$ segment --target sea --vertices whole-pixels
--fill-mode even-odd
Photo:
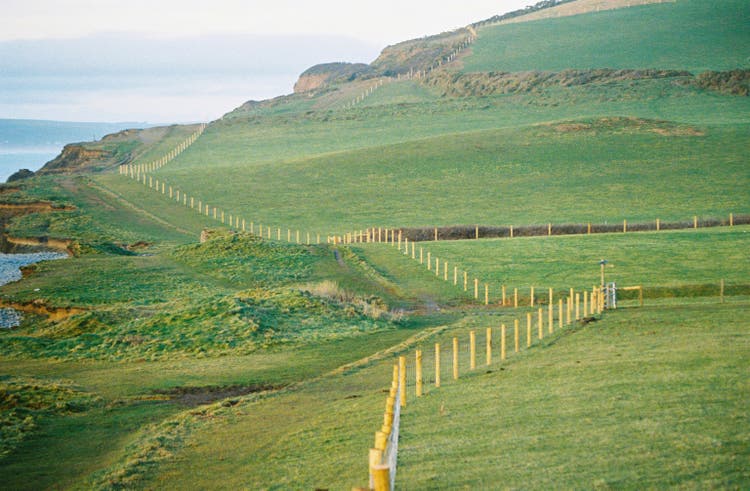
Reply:
[[[11,282],[20,280],[22,275],[20,268],[27,265],[48,260],[54,260],[67,258],[67,254],[52,252],[40,252],[38,253],[12,254],[0,253],[0,286],[4,285]],[[22,314],[16,310],[11,308],[0,308],[0,328],[12,328],[20,325],[22,318]]]
[[[151,125],[135,122],[104,123],[70,122],[19,119],[0,119],[0,182],[6,182],[8,177],[20,169],[39,170],[43,165],[56,157],[68,143],[99,140],[105,135],[129,128],[143,128]]]

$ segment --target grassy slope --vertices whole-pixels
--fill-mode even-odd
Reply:
[[[727,0],[719,2],[705,2],[701,0],[680,0],[675,3],[656,4],[563,18],[488,27],[481,30],[477,41],[472,47],[472,55],[464,60],[464,71],[490,71],[561,70],[569,68],[635,68],[684,69],[697,72],[707,70],[728,70],[750,65],[746,53],[738,46],[747,46],[750,41],[747,25],[750,21],[750,7],[744,0]]]
[[[744,371],[750,358],[750,345],[746,336],[748,305],[733,306],[674,307],[663,309],[646,309],[608,314],[605,321],[567,332],[552,343],[524,357],[510,359],[503,370],[477,371],[475,375],[440,389],[428,389],[429,395],[410,406],[403,417],[397,483],[408,489],[497,487],[538,489],[561,488],[744,488],[750,481],[748,470],[750,433],[746,403],[750,390]]]
[[[161,172],[169,182],[179,182],[183,188],[249,220],[327,232],[378,225],[405,226],[468,224],[524,224],[544,222],[671,219],[688,219],[694,215],[723,215],[730,210],[740,214],[747,203],[750,178],[742,156],[747,145],[747,127],[736,110],[747,107],[748,100],[696,95],[631,104],[619,102],[602,104],[581,93],[583,104],[561,103],[564,107],[532,107],[532,114],[522,114],[516,98],[497,98],[486,102],[487,111],[476,107],[435,115],[422,131],[445,131],[443,116],[454,116],[453,132],[472,127],[480,129],[427,138],[409,132],[413,142],[373,147],[366,140],[357,143],[367,148],[304,158],[302,152],[319,153],[311,145],[336,145],[329,134],[339,135],[343,140],[352,127],[339,132],[338,123],[312,125],[290,122],[291,127],[277,130],[289,140],[288,151],[300,137],[300,155],[288,155],[288,162],[264,162],[265,157],[236,160],[235,138],[256,142],[258,153],[271,152],[281,144],[264,139],[253,130],[234,129],[231,138],[218,127],[194,150],[199,156],[210,148],[222,154],[213,170],[204,172],[190,165],[197,158],[190,155]],[[623,124],[620,129],[582,116],[612,113],[654,118],[690,119],[685,113],[693,103],[694,128],[704,136],[658,135],[652,130],[673,125],[649,122]],[[562,132],[546,126],[485,130],[480,128],[509,124],[527,125],[532,120],[564,120],[576,113],[594,124],[590,131]],[[710,103],[726,104],[723,118],[739,120],[735,125],[707,125],[698,111]],[[391,118],[390,126],[378,131],[389,132],[419,119],[419,109]],[[668,186],[646,186],[642,183],[670,182]],[[311,127],[322,133],[315,136],[307,132]],[[564,93],[549,98],[562,101]]]
[[[750,248],[750,228],[746,226],[728,228],[641,233],[568,236],[429,242],[417,244],[442,261],[448,261],[452,278],[453,264],[492,285],[493,298],[498,296],[500,285],[505,284],[511,293],[515,286],[523,296],[528,295],[528,287],[533,285],[541,295],[546,296],[546,289],[550,287],[560,290],[589,288],[599,282],[599,260],[605,257],[610,263],[606,270],[607,281],[613,281],[622,286],[634,285],[675,287],[713,284],[717,293],[720,278],[730,283],[746,284],[748,252]],[[413,267],[418,268],[418,260]]]

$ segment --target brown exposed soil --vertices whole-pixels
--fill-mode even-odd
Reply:
[[[234,397],[238,397],[254,393],[279,390],[284,386],[278,385],[258,384],[254,385],[212,386],[197,387],[191,386],[176,387],[169,389],[154,390],[154,394],[168,396],[170,400],[174,401],[189,407],[195,407]],[[231,406],[238,402],[229,400],[225,405]]]
[[[48,320],[55,322],[66,319],[69,317],[86,312],[85,309],[70,307],[60,308],[46,306],[42,300],[34,300],[36,301],[19,303],[20,302],[4,302],[0,301],[0,306],[14,309],[23,312],[31,313],[44,316],[48,318]]]

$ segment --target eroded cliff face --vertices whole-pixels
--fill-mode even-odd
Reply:
[[[312,75],[306,75],[302,74],[294,85],[294,93],[301,93],[310,91],[318,89],[325,86],[328,79],[328,75],[324,74]]]
[[[67,144],[63,149],[60,155],[46,164],[43,168],[38,171],[38,174],[45,174],[68,173],[77,171],[91,167],[109,159],[113,156],[112,153],[100,148],[91,148],[82,143]]]
[[[300,93],[307,92],[323,88],[332,84],[350,81],[370,75],[375,72],[369,65],[360,63],[348,63],[336,62],[317,65],[310,68],[301,74],[294,86],[294,93]]]

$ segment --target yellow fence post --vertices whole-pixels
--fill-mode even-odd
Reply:
[[[453,379],[458,381],[459,375],[459,355],[458,348],[459,350],[458,342],[458,338],[454,337],[452,341],[453,354]]]
[[[422,370],[422,351],[417,349],[415,355],[415,359],[416,367],[415,365],[416,383],[416,396],[421,398],[423,389]]]
[[[406,407],[406,358],[403,356],[399,356],[399,385],[400,403],[401,407]]]
[[[489,303],[489,295],[488,284],[485,283],[484,287],[485,291],[485,305],[488,305]]]
[[[439,258],[436,257],[435,260],[435,276],[439,276],[440,272],[440,267]]]
[[[513,238],[514,236],[513,227],[511,224],[510,229],[510,238]]]
[[[434,230],[434,240],[437,241],[438,241],[438,230],[437,226]]]
[[[729,224],[731,228],[734,224],[733,215],[733,213],[730,213],[729,216]]]
[[[501,353],[500,357],[502,361],[506,360],[506,326],[505,324],[501,324]]]
[[[554,305],[555,304],[551,303],[548,306],[548,330],[550,334],[552,334],[554,330]]]
[[[583,316],[586,317],[588,316],[588,291],[584,289],[583,294]]]
[[[543,339],[543,309],[539,307],[538,312],[538,339],[541,340]]]
[[[440,350],[440,344],[435,342],[435,387],[440,387],[441,383],[441,371]]]
[[[413,241],[412,240],[411,247],[411,258],[414,259],[415,259],[415,245]]]
[[[468,274],[465,270],[463,273],[464,279],[463,277],[464,283],[464,290],[465,292],[468,291]]]
[[[476,367],[476,338],[475,333],[472,329],[470,332],[470,370],[474,370]]]
[[[528,349],[531,345],[532,341],[531,342],[532,336],[532,313],[528,311],[527,316],[527,331],[526,335],[527,347]]]
[[[514,308],[517,308],[518,306],[518,289],[516,288],[514,288]]]
[[[375,465],[371,468],[371,472],[373,479],[373,491],[390,491],[390,467],[387,465],[381,464],[379,465]]]
[[[492,359],[492,328],[486,328],[486,364],[487,366],[491,365]]]
[[[476,226],[475,227],[475,239],[479,239],[479,229],[478,225]]]
[[[431,256],[431,252],[428,251],[427,254],[427,269],[430,270],[431,270],[432,265]]]
[[[567,300],[567,313],[566,320],[568,325],[572,323],[573,298],[572,296],[569,296]]]
[[[530,307],[534,307],[534,288],[532,285],[530,288]]]
[[[423,249],[424,248],[420,247],[419,252],[419,258],[420,264],[423,264],[424,262],[423,253]]]
[[[446,261],[444,261],[444,281],[448,281],[448,262]]]
[[[656,230],[659,231],[660,231],[660,220],[658,217],[656,220]]]
[[[623,233],[626,233],[627,231],[627,220],[624,220],[623,223]]]
[[[514,353],[518,353],[520,348],[519,343],[519,321],[518,319],[514,319]]]
[[[501,305],[504,306],[505,306],[506,302],[506,287],[507,286],[503,285],[501,287]]]
[[[476,277],[474,280],[474,298],[477,299],[479,298],[478,287],[478,280]]]
[[[564,325],[563,310],[563,300],[561,297],[558,301],[559,306],[558,313],[558,325],[560,329],[562,329]]]
[[[454,266],[454,280],[453,282],[455,287],[457,285],[458,277],[458,270],[457,266]]]
[[[698,227],[698,217],[696,216],[694,216],[694,228],[697,229]]]

